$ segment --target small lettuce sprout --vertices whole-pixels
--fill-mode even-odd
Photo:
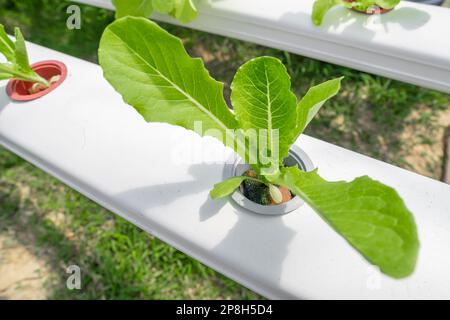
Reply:
[[[316,0],[313,5],[312,20],[314,24],[318,26],[321,25],[325,15],[330,10],[334,7],[340,5],[344,6],[350,9],[354,8],[359,11],[366,11],[371,8],[378,7],[384,9],[391,9],[399,4],[400,0]]]
[[[4,26],[0,24],[0,53],[6,58],[7,62],[0,63],[0,80],[12,79],[12,78],[25,81],[32,82],[36,85],[44,86],[46,89],[50,85],[48,81],[37,74],[30,66],[25,44],[24,38],[19,28],[15,28],[15,42],[12,41],[7,35],[5,31]]]
[[[147,18],[155,11],[161,14],[167,14],[177,19],[183,23],[187,23],[191,22],[197,18],[198,14],[195,4],[195,0],[112,0],[116,8],[116,19],[128,16],[144,17]]]

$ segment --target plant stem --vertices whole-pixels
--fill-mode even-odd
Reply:
[[[50,86],[49,82],[45,79],[37,74],[37,73],[33,71],[34,74],[29,74],[19,71],[15,70],[12,68],[3,64],[0,64],[0,71],[5,73],[11,75],[11,78],[16,78],[14,79],[26,81],[28,82],[39,83],[43,85],[47,88]]]
[[[37,74],[36,75],[36,76],[32,78],[29,78],[33,81],[31,82],[36,82],[41,84],[45,86],[46,88],[50,87],[50,85],[49,81],[48,81],[42,77]]]

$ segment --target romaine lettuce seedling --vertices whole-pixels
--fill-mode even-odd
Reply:
[[[45,79],[37,74],[30,66],[25,44],[24,38],[19,28],[15,28],[15,42],[12,41],[7,35],[5,31],[4,26],[0,24],[0,53],[5,57],[8,62],[0,63],[0,80],[11,79],[13,78],[19,80],[35,83],[35,85],[41,85],[46,88],[50,86],[50,83]]]
[[[389,276],[400,278],[410,275],[415,267],[419,244],[416,227],[413,217],[395,190],[366,176],[350,181],[328,182],[320,176],[317,169],[308,173],[296,167],[283,167],[283,160],[288,154],[289,149],[327,100],[337,94],[340,88],[341,78],[331,80],[311,88],[299,102],[291,89],[291,81],[284,65],[277,59],[270,57],[261,57],[252,60],[240,67],[231,85],[232,91],[231,99],[235,112],[230,111],[223,97],[223,85],[212,78],[201,60],[188,55],[181,41],[147,19],[127,17],[116,21],[106,28],[100,43],[99,58],[105,77],[126,102],[136,109],[148,122],[163,122],[193,130],[196,122],[201,121],[205,128],[214,130],[226,138],[224,144],[233,149],[244,159],[258,159],[250,163],[254,173],[231,178],[215,185],[211,195],[213,199],[230,195],[245,181],[257,182],[252,187],[255,191],[263,184],[268,185],[271,198],[280,200],[280,193],[274,188],[283,187],[301,198],[368,260]],[[248,133],[250,129],[265,132],[257,138],[267,142],[264,150],[257,143],[256,154],[246,148],[250,136],[244,135],[244,139],[238,140],[235,135],[238,129]]]
[[[324,17],[329,10],[336,6],[341,5],[351,9],[353,8],[359,11],[365,12],[371,8],[378,7],[384,9],[391,9],[399,4],[400,0],[316,0],[313,5],[312,20],[315,25],[321,25]]]
[[[177,19],[183,23],[188,23],[196,19],[198,13],[195,4],[195,0],[112,0],[116,8],[116,19],[127,16],[133,16],[149,18],[153,11],[163,14],[168,14]]]

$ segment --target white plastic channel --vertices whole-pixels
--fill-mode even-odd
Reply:
[[[314,26],[311,21],[312,0],[201,0],[199,6],[200,15],[197,20],[185,26],[204,31],[247,41],[340,65],[433,89],[450,93],[450,37],[448,33],[450,26],[450,9],[446,8],[404,1],[393,11],[384,15],[368,16],[354,12],[342,7],[333,9],[326,17],[321,27]],[[76,0],[80,2],[110,9],[114,8],[109,0]],[[154,15],[156,20],[179,24],[176,20],[166,16]]]
[[[397,189],[414,215],[418,226],[421,246],[417,269],[411,277],[403,280],[394,280],[381,274],[368,263],[337,234],[309,207],[305,206],[285,216],[267,217],[253,214],[234,207],[230,201],[213,201],[207,196],[213,184],[223,179],[223,162],[230,157],[230,151],[212,138],[202,138],[184,129],[163,124],[147,124],[133,108],[124,103],[121,98],[104,79],[99,66],[29,43],[31,62],[50,59],[62,60],[69,68],[68,78],[58,89],[41,99],[25,103],[12,103],[5,93],[6,81],[0,82],[0,144],[49,173],[96,202],[200,261],[268,298],[355,298],[359,299],[450,298],[450,186],[307,136],[301,136],[296,144],[306,151],[325,178],[331,180],[349,180],[366,174]],[[216,155],[213,163],[189,157],[190,149],[207,156]]]

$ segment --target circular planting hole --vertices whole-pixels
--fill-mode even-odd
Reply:
[[[9,96],[12,100],[19,101],[30,101],[46,95],[56,89],[67,77],[67,68],[63,62],[51,60],[49,61],[44,61],[33,64],[32,69],[42,77],[51,82],[50,86],[47,88],[41,85],[21,80],[11,79],[6,88]]]
[[[231,197],[236,203],[238,205],[246,209],[259,214],[270,215],[282,215],[293,211],[300,207],[304,203],[302,199],[297,196],[292,196],[289,201],[278,204],[269,203],[265,205],[255,202],[253,198],[248,196],[248,190],[245,190],[245,183],[243,183],[240,188],[233,193]],[[296,166],[305,171],[312,171],[314,168],[312,161],[304,151],[294,145],[289,152],[289,156],[283,161],[286,167]],[[242,158],[237,158],[234,162],[234,164],[228,167],[225,174],[227,178],[234,176],[242,176],[251,169],[249,165],[243,162]],[[259,185],[252,185],[257,189]]]

